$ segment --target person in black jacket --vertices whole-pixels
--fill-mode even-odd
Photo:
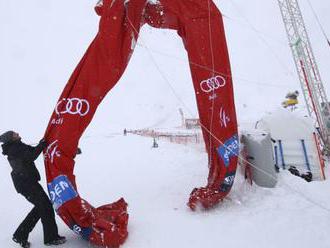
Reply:
[[[62,244],[66,241],[65,237],[59,236],[54,211],[52,205],[47,195],[39,183],[40,179],[40,175],[36,167],[34,162],[47,145],[44,139],[41,140],[37,146],[33,147],[23,143],[19,134],[13,131],[9,131],[0,136],[0,142],[4,143],[2,146],[3,154],[7,156],[9,162],[12,169],[11,175],[16,191],[24,196],[28,201],[34,205],[33,209],[29,213],[24,220],[19,226],[13,235],[13,241],[25,248],[31,247],[28,241],[29,234],[33,229],[40,218],[43,226],[44,241],[45,245],[57,245]]]

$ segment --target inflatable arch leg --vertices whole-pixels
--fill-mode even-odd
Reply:
[[[188,54],[200,119],[207,151],[210,169],[208,179],[208,183],[206,187],[193,189],[188,205],[193,209],[200,203],[205,208],[211,207],[225,197],[230,190],[233,183],[237,165],[237,156],[239,152],[238,144],[237,125],[233,93],[232,79],[228,53],[223,24],[221,14],[213,2],[208,0],[189,1],[164,0],[157,4],[153,4],[149,3],[146,8],[146,22],[154,27],[163,28],[169,28],[177,30],[182,39]],[[183,8],[185,12],[180,12]]]
[[[190,0],[185,1],[161,0],[157,5],[148,3],[144,0],[119,1],[105,0],[97,5],[96,10],[101,17],[98,33],[70,78],[57,103],[48,125],[45,136],[49,144],[44,153],[49,194],[57,212],[68,226],[87,240],[96,245],[111,247],[116,247],[123,243],[128,235],[127,229],[128,217],[126,203],[123,198],[114,203],[95,208],[79,196],[73,172],[75,155],[80,137],[92,119],[99,104],[105,96],[119,80],[127,65],[134,49],[140,28],[146,22],[160,28],[169,28],[176,29],[182,38],[188,53],[200,118],[209,159],[209,165],[210,169],[207,186],[194,189],[189,200],[189,205],[193,210],[200,203],[206,208],[213,206],[227,195],[233,183],[237,164],[238,144],[237,128],[230,68],[227,49],[221,15],[214,4],[208,0]]]

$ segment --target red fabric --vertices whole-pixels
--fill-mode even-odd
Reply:
[[[128,218],[126,202],[122,199],[115,203],[98,208],[94,208],[87,202],[81,199],[78,193],[73,172],[74,168],[74,158],[76,154],[79,139],[90,122],[99,104],[121,77],[130,59],[141,26],[146,23],[159,28],[169,28],[177,30],[183,41],[188,54],[200,119],[209,160],[209,175],[206,187],[193,189],[188,204],[194,210],[199,203],[206,208],[211,207],[223,199],[229,193],[235,173],[237,164],[236,148],[238,150],[237,137],[237,126],[233,95],[232,81],[229,60],[221,14],[212,1],[208,0],[162,0],[156,4],[146,3],[146,0],[131,0],[126,2],[120,1],[104,0],[103,4],[99,4],[96,8],[96,12],[101,16],[98,33],[70,78],[58,101],[54,112],[51,117],[46,133],[46,138],[49,145],[45,151],[45,162],[48,186],[50,194],[58,213],[68,226],[96,245],[115,247],[123,243],[127,236],[127,226]],[[229,151],[226,146],[230,147]]]

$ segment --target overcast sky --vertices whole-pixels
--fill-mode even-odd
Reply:
[[[58,98],[72,72],[97,32],[99,18],[94,12],[93,8],[96,1],[65,0],[51,0],[9,1],[0,0],[0,83],[1,87],[0,108],[0,130],[12,128],[22,130],[26,133],[31,133],[34,127],[23,122],[38,115],[38,121],[33,122],[40,136],[43,132]],[[277,0],[216,0],[215,2],[223,13],[234,81],[236,106],[238,110],[239,118],[258,118],[258,116],[245,116],[245,107],[254,108],[249,113],[261,113],[279,105],[286,92],[290,90],[300,89],[300,87],[288,43]],[[140,90],[137,94],[129,95],[135,105],[148,106],[150,102],[158,103],[157,107],[165,120],[168,117],[162,107],[167,106],[172,112],[179,107],[180,103],[162,80],[143,47],[146,44],[153,52],[157,62],[164,72],[173,83],[176,91],[194,115],[196,111],[187,61],[181,40],[174,34],[167,31],[159,31],[146,26],[142,31],[140,40],[127,71],[121,81],[125,81],[118,86],[112,94],[112,102],[107,105],[104,115],[110,118],[127,120],[128,116],[122,113],[139,110],[128,109],[133,105],[124,103],[121,96],[127,89]],[[312,45],[326,90],[330,95],[330,51],[314,16],[306,0],[299,0]],[[330,0],[310,0],[325,31],[330,37]],[[148,85],[138,88],[129,82],[138,79]],[[186,62],[172,60],[175,57],[179,57]],[[168,56],[158,55],[159,51],[165,52]],[[141,119],[148,119],[148,112]],[[142,99],[139,94],[146,96]]]
[[[249,71],[255,71],[259,68],[267,71],[268,80],[276,83],[280,75],[274,75],[274,73],[284,75],[288,73],[295,73],[293,62],[289,48],[288,43],[277,0],[255,0],[251,1],[235,0],[227,1],[216,1],[225,16],[229,16],[225,19],[227,30],[229,47],[231,48],[232,60],[235,66],[236,60],[243,67],[236,71],[237,75],[244,71],[243,65],[251,68]],[[321,71],[322,77],[326,84],[330,79],[329,67],[330,59],[330,47],[328,47],[311,9],[308,4],[308,0],[298,0],[300,5],[315,55]],[[329,14],[330,8],[330,1],[318,0],[312,0],[311,3],[325,31],[330,35],[330,18]],[[253,54],[257,55],[254,58],[256,68],[252,69],[251,63],[242,63],[243,59],[253,56]],[[296,78],[289,77],[290,82],[281,82],[283,83],[294,83]]]

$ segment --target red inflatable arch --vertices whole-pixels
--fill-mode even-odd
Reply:
[[[74,168],[74,160],[79,139],[90,122],[99,104],[121,77],[129,61],[138,37],[141,26],[147,23],[153,27],[175,29],[181,37],[188,54],[201,125],[208,155],[209,176],[207,186],[194,189],[191,194],[188,205],[193,211],[198,204],[206,208],[211,207],[223,199],[229,192],[233,183],[237,164],[238,142],[236,117],[234,103],[231,73],[227,48],[221,14],[215,5],[211,0],[161,0],[155,3],[151,3],[145,0],[105,0],[99,2],[96,7],[96,12],[101,16],[98,33],[73,73],[60,97],[50,120],[46,133],[46,138],[49,144],[44,153],[49,194],[56,211],[68,226],[87,240],[96,245],[111,247],[116,247],[122,244],[128,235],[127,229],[128,217],[126,203],[123,198],[114,203],[95,208],[79,196],[73,172]]]

